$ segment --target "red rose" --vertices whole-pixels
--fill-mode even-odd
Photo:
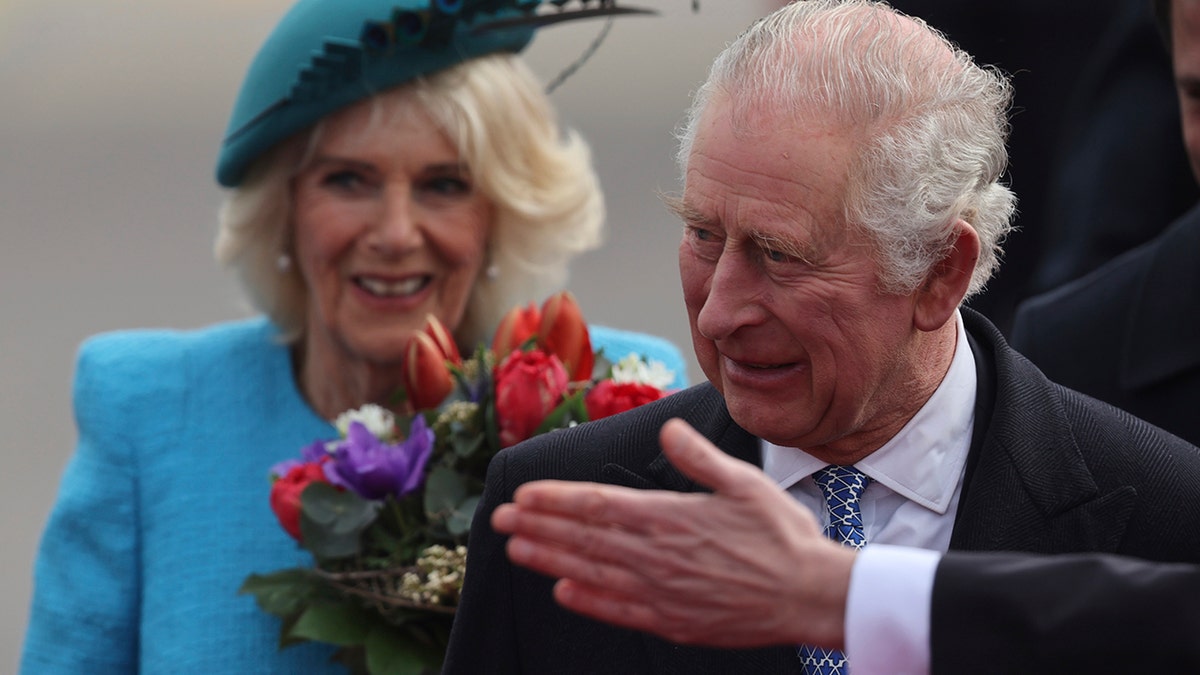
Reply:
[[[651,385],[631,382],[617,383],[610,380],[603,380],[585,394],[585,405],[590,421],[613,415],[659,399],[666,395],[663,391]]]
[[[560,360],[555,356],[536,350],[525,352],[515,351],[502,361],[495,373],[495,403],[501,446],[508,447],[532,436],[544,419],[562,400],[568,385],[568,377]]]
[[[306,487],[315,482],[327,482],[321,463],[309,462],[293,467],[283,476],[275,480],[270,490],[270,505],[283,528],[297,541],[301,540],[300,524],[301,494]]]

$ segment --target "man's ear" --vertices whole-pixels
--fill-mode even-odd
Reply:
[[[954,225],[951,246],[946,255],[933,266],[925,282],[916,292],[914,308],[914,323],[920,330],[929,331],[938,329],[950,319],[966,294],[980,253],[979,237],[973,227],[960,218]]]

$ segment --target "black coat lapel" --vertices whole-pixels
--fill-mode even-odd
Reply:
[[[1083,550],[1108,551],[1116,549],[1137,499],[1133,487],[1123,486],[1101,495],[1071,432],[1061,394],[1034,366],[1007,346],[999,332],[985,318],[969,310],[962,310],[976,359],[990,361],[995,377],[991,390],[978,397],[977,404],[990,405],[991,409],[978,413],[964,489],[950,543],[951,549],[980,550],[1019,550],[1052,553]],[[988,385],[981,379],[980,390]]]

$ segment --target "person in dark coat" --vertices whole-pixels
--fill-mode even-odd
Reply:
[[[470,536],[468,567],[445,668],[445,673],[588,672],[656,673],[807,672],[849,664],[857,674],[879,646],[829,651],[832,632],[806,635],[794,620],[805,582],[844,591],[850,576],[797,575],[793,562],[806,546],[795,534],[806,511],[850,549],[890,544],[945,551],[1108,552],[1164,561],[1200,563],[1200,449],[1126,413],[1054,383],[1008,346],[994,324],[961,304],[980,290],[999,265],[1000,242],[1009,229],[1015,198],[1003,183],[1009,84],[919,21],[871,0],[811,0],[789,4],[757,23],[718,56],[681,132],[682,195],[669,201],[685,226],[678,259],[695,352],[708,381],[633,412],[543,436],[505,451],[494,460]],[[520,538],[506,544],[504,512],[524,484],[545,479],[585,492],[577,507],[551,513],[551,528],[573,544],[551,548],[567,566],[541,565]],[[683,436],[762,469],[756,488],[721,501],[720,487],[677,471],[664,450]],[[669,613],[666,630],[621,611],[651,597],[658,578],[702,606],[745,610],[742,614]],[[619,515],[586,498],[617,487],[635,488],[645,506]],[[584,575],[591,555],[602,571],[556,595],[555,580],[514,564],[509,557],[556,576],[576,561]],[[662,499],[682,499],[696,509],[657,509]],[[571,613],[572,609],[615,607],[617,612]]]

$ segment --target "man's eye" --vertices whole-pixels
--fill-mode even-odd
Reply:
[[[764,254],[771,262],[785,262],[789,260],[790,256],[782,252],[767,248],[769,249],[764,249]]]

